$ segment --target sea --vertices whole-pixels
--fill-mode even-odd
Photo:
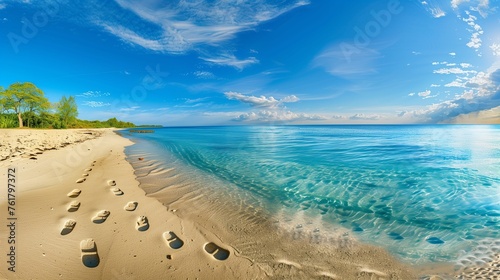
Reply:
[[[383,247],[402,260],[414,264],[448,262],[460,266],[480,265],[492,260],[495,254],[500,254],[500,125],[363,125],[301,126],[237,126],[153,128],[154,133],[131,133],[125,129],[121,134],[136,143],[125,150],[128,155],[147,152],[159,164],[193,175],[188,177],[203,184],[215,182],[236,194],[241,193],[241,203],[257,204],[271,215],[289,215],[288,221],[293,222],[294,217],[303,217],[348,230],[360,241]],[[212,191],[217,192],[219,187],[214,184]]]

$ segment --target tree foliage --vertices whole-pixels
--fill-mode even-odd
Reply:
[[[34,113],[40,113],[49,109],[50,108],[50,104],[48,100],[44,95],[43,91],[35,86],[34,84],[29,82],[21,83],[18,82],[11,85],[5,90],[3,92],[4,97],[2,102],[5,109],[11,109],[17,114],[18,122],[19,127],[23,127],[23,114],[27,112]]]
[[[67,127],[70,125],[74,124],[78,115],[78,111],[76,102],[74,97],[72,96],[71,95],[68,99],[66,96],[63,96],[60,101],[56,104],[57,111],[57,115],[58,115],[60,120],[63,127]]]
[[[107,128],[111,127],[118,128],[131,128],[136,127],[134,123],[129,122],[125,122],[115,119],[117,118],[112,118],[105,121],[99,121],[77,120],[75,127],[84,128]]]
[[[75,98],[72,96],[69,97],[63,96],[59,102],[52,106],[48,99],[44,95],[43,91],[38,88],[32,83],[27,82],[25,83],[15,83],[11,85],[6,89],[0,86],[0,128],[6,128],[23,127],[25,123],[28,127],[39,128],[105,128],[109,127],[122,128],[128,128],[135,127],[134,123],[125,122],[112,118],[105,121],[90,121],[77,119],[78,114],[78,110]],[[51,107],[55,109],[55,113],[51,112]]]
[[[0,88],[0,114],[3,114],[7,110],[6,105],[6,99],[4,91],[4,89],[1,85]]]

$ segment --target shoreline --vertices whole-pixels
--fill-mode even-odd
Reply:
[[[218,237],[240,254],[248,258],[265,273],[268,278],[277,278],[308,279],[322,277],[326,279],[391,279],[417,279],[416,273],[407,265],[399,261],[382,248],[362,243],[356,240],[347,230],[321,225],[321,221],[310,221],[309,217],[300,217],[300,225],[292,225],[285,215],[279,218],[270,214],[256,203],[244,203],[249,201],[258,202],[252,195],[230,187],[225,188],[223,181],[206,177],[210,174],[195,174],[183,169],[173,158],[161,159],[174,162],[167,167],[151,158],[155,157],[143,151],[127,151],[127,159],[134,168],[137,179],[147,195],[156,199],[182,219],[193,221],[204,229],[216,233]],[[245,196],[243,201],[239,195]]]
[[[124,149],[133,142],[109,129],[91,129],[86,131],[99,132],[100,136],[86,140],[75,137],[73,143],[38,154],[36,160],[25,157],[12,161],[6,160],[0,161],[1,181],[7,181],[7,166],[16,166],[19,176],[16,211],[17,219],[16,230],[16,272],[8,271],[6,267],[1,269],[0,276],[9,279],[128,279],[159,279],[167,275],[173,279],[213,279],[222,277],[228,279],[281,279],[285,278],[304,279],[316,278],[331,279],[417,279],[416,273],[380,248],[360,243],[342,235],[346,232],[332,230],[332,235],[320,235],[308,232],[304,229],[281,230],[279,225],[259,209],[240,205],[229,205],[230,197],[202,188],[196,191],[188,184],[182,185],[182,175],[164,177],[165,173],[154,171],[155,165],[145,155],[143,160],[132,162],[134,155],[127,161]],[[99,265],[90,268],[82,259],[82,244],[91,237],[97,249]],[[140,231],[137,223],[141,216],[146,216],[149,228]],[[67,196],[76,187],[82,191],[75,199]],[[76,223],[69,232],[63,228],[69,219]],[[130,202],[138,202],[135,211],[125,210]],[[109,217],[96,219],[101,210],[109,211]],[[16,144],[16,131],[0,130],[12,136]],[[73,200],[80,203],[76,211],[70,211]],[[2,252],[3,263],[7,266],[7,252]],[[49,137],[56,143],[52,136],[34,132],[41,138]],[[6,220],[6,211],[1,211],[0,218]],[[120,188],[123,194],[116,194],[115,188]],[[77,130],[65,130],[69,135]],[[162,188],[166,183],[174,187]],[[54,135],[61,135],[59,130]]]
[[[1,269],[0,278],[13,279],[124,279],[160,279],[165,275],[170,275],[174,278],[194,278],[198,275],[205,275],[210,279],[219,275],[231,278],[236,277],[228,266],[248,268],[240,271],[241,275],[256,275],[246,259],[234,255],[223,262],[217,260],[203,248],[209,243],[220,244],[213,236],[201,234],[193,223],[181,220],[171,213],[156,200],[145,196],[134,176],[132,167],[125,159],[123,148],[133,143],[108,129],[98,138],[40,154],[37,160],[21,159],[12,163],[4,161],[0,163],[2,182],[7,180],[7,167],[15,167],[18,172],[16,215],[16,255],[15,272],[8,271],[6,267]],[[82,257],[82,242],[93,238],[99,265],[95,267],[87,266]],[[184,242],[182,248],[175,248],[170,233],[174,233],[178,239]],[[147,217],[148,228],[137,226],[141,216]],[[129,202],[138,202],[135,211],[125,210]],[[75,221],[72,230],[64,230],[69,219]],[[2,263],[7,265],[7,253],[2,246]],[[78,189],[82,192],[76,197],[68,197],[73,189]],[[104,219],[98,216],[102,210],[109,211],[109,216]],[[57,174],[54,164],[68,167]],[[75,161],[68,161],[67,154],[75,153]],[[73,201],[79,202],[77,210],[70,210]],[[119,187],[123,194],[116,195],[112,190]],[[6,220],[6,211],[2,211],[1,218]],[[3,200],[2,209],[6,208]]]

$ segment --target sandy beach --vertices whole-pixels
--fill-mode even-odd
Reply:
[[[168,171],[155,172],[154,163],[149,161],[146,155],[134,155],[127,161],[123,148],[134,143],[116,134],[112,129],[94,130],[0,130],[2,142],[0,149],[0,170],[2,185],[1,218],[7,226],[3,226],[1,235],[2,251],[0,278],[5,279],[417,279],[419,272],[400,262],[381,248],[362,244],[340,229],[332,229],[328,234],[300,229],[284,229],[278,221],[270,220],[258,209],[227,203],[231,196],[207,192],[202,188],[182,184],[182,175],[168,176]],[[492,275],[498,260],[486,267],[466,273]],[[9,187],[14,190],[11,196],[7,197]],[[171,188],[158,188],[170,183]]]

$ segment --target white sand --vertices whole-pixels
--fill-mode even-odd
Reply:
[[[16,272],[8,271],[7,226],[2,226],[1,239],[0,278],[11,279],[417,279],[416,275],[411,269],[397,261],[382,249],[362,244],[335,232],[330,235],[312,235],[301,231],[290,232],[279,230],[279,226],[254,209],[243,207],[237,209],[230,203],[220,203],[226,197],[205,193],[201,189],[194,193],[188,186],[174,186],[146,196],[135,177],[133,167],[125,160],[124,147],[133,143],[109,130],[0,130],[0,137],[5,140],[0,148],[0,181],[2,185],[0,218],[7,222],[6,189],[8,167],[15,167],[17,171],[15,217]],[[162,180],[160,176],[149,175],[153,181]],[[74,144],[61,146],[61,141]],[[147,158],[140,163],[147,167]],[[57,150],[44,150],[55,146]],[[162,186],[170,181],[163,179]],[[75,189],[82,190],[69,195]],[[138,173],[145,172],[145,166]]]
[[[164,279],[166,274],[174,278],[194,278],[198,275],[209,279],[218,276],[233,278],[232,267],[238,267],[237,275],[253,275],[255,269],[247,259],[235,256],[223,262],[216,260],[202,249],[205,243],[220,241],[200,232],[192,222],[183,221],[171,213],[155,199],[146,197],[135,179],[132,168],[124,159],[123,148],[131,142],[108,130],[102,130],[103,137],[37,155],[37,159],[3,160],[0,164],[2,182],[7,182],[7,167],[17,168],[16,217],[16,273],[7,270],[6,253],[2,252],[2,263],[4,267],[0,270],[0,278],[13,279],[128,279]],[[93,262],[83,258],[81,241],[94,239],[98,261],[97,267],[87,267],[85,262]],[[186,241],[180,249],[172,249],[163,238],[164,232],[173,232]],[[20,136],[27,138],[34,137],[50,137],[61,131],[31,131],[29,137],[23,129]],[[148,228],[138,230],[137,222],[141,216],[147,217]],[[113,179],[124,194],[116,196],[109,183]],[[75,199],[81,203],[77,211],[69,212],[68,208]],[[137,202],[137,208],[133,211],[124,210],[129,202]],[[77,222],[69,233],[65,225],[69,219]],[[17,138],[17,130],[0,131],[9,134],[11,139]],[[67,194],[75,189],[82,190],[78,196],[76,191],[71,199]],[[6,209],[4,200],[0,209]],[[6,210],[1,217],[6,220]],[[63,131],[63,133],[75,133],[75,131]],[[40,144],[44,141],[33,141]],[[104,214],[100,211],[109,211]]]

